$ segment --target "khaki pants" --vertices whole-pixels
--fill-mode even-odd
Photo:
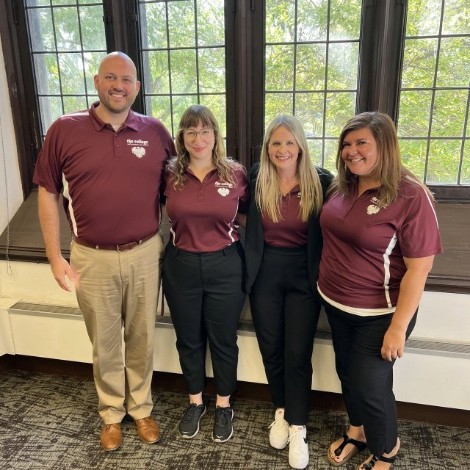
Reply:
[[[160,278],[160,260],[163,249],[162,235],[158,234],[139,246],[127,251],[100,250],[86,247],[73,243],[71,251],[71,265],[80,275],[77,287],[77,298],[93,348],[93,365],[94,379],[99,401],[99,413],[105,424],[120,422],[127,413],[134,419],[140,419],[148,416],[152,413],[151,383],[153,371],[153,351],[158,289]]]

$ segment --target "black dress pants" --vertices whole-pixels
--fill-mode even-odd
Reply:
[[[391,322],[392,314],[373,316],[361,316],[350,314],[325,303],[325,308],[332,333],[337,373],[341,383],[343,397],[351,425],[356,426],[363,425],[369,450],[375,455],[380,456],[384,453],[388,453],[395,447],[398,435],[396,405],[393,389],[393,366],[396,361],[387,361],[381,358],[381,350],[384,336]],[[406,338],[411,334],[416,322],[417,311],[408,326]]]
[[[285,418],[290,424],[307,425],[312,381],[312,354],[314,337],[320,310],[320,303],[308,279],[306,248],[281,248],[265,246],[262,263],[250,295],[251,313],[274,406],[285,408]]]
[[[216,392],[219,396],[229,396],[236,390],[238,357],[237,332],[240,315],[246,297],[242,289],[244,266],[242,246],[237,242],[220,251],[203,254],[188,253],[178,249],[170,241],[167,245],[163,259],[162,272],[163,289],[170,311],[177,338],[176,344],[183,373],[189,394],[197,394],[203,391],[206,376],[205,369],[206,347],[208,341],[211,356]]]

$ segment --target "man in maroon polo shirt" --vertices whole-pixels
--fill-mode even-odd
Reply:
[[[95,383],[99,400],[99,413],[104,423],[99,441],[106,451],[116,450],[122,443],[121,422],[127,413],[135,420],[138,435],[144,442],[153,443],[160,439],[159,425],[152,416],[151,380],[153,371],[153,346],[160,258],[163,250],[162,238],[159,233],[161,177],[166,160],[176,152],[171,136],[159,120],[132,112],[131,108],[140,89],[135,66],[129,56],[116,51],[103,58],[94,81],[99,99],[89,110],[63,116],[53,123],[48,132],[35,171],[34,182],[39,185],[39,216],[48,257],[54,277],[61,288],[70,292],[70,282],[75,284],[76,294],[93,348],[93,366]],[[70,264],[63,258],[60,248],[59,213],[59,193],[63,194],[64,205],[73,235]],[[122,336],[125,343],[124,355]]]

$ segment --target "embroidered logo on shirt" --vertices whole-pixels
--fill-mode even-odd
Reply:
[[[233,187],[234,187],[232,183],[220,181],[216,181],[215,184],[216,189],[217,187],[217,191],[221,196],[225,197],[230,193],[229,189],[233,189]]]
[[[367,207],[367,214],[370,215],[378,214],[381,209],[385,209],[387,206],[380,207],[378,198],[374,197],[373,196],[371,200],[372,204]]]
[[[145,155],[146,151],[144,147],[132,147],[132,151],[131,149],[132,154],[139,158],[141,158]]]

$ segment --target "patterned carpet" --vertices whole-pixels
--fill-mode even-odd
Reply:
[[[159,443],[152,445],[142,443],[136,435],[133,421],[126,419],[123,423],[123,445],[118,451],[107,453],[101,450],[98,442],[101,422],[96,410],[97,399],[93,383],[88,380],[10,370],[0,376],[0,470],[56,470],[95,469],[140,470],[149,469],[182,470],[287,469],[287,450],[280,451],[270,448],[267,441],[267,427],[272,420],[273,411],[268,403],[242,400],[235,400],[234,437],[225,444],[216,444],[211,439],[214,405],[212,401],[207,414],[202,419],[200,432],[192,441],[178,437],[177,424],[186,402],[185,395],[154,389],[154,415],[160,424],[163,436]],[[468,469],[470,460],[470,429],[449,427],[405,421],[400,421],[400,432],[402,451],[393,468],[416,470]],[[312,410],[308,427],[310,451],[310,469],[332,469],[325,458],[326,446],[345,431],[346,416],[339,412]],[[365,454],[352,459],[345,468],[354,469],[365,458]]]

